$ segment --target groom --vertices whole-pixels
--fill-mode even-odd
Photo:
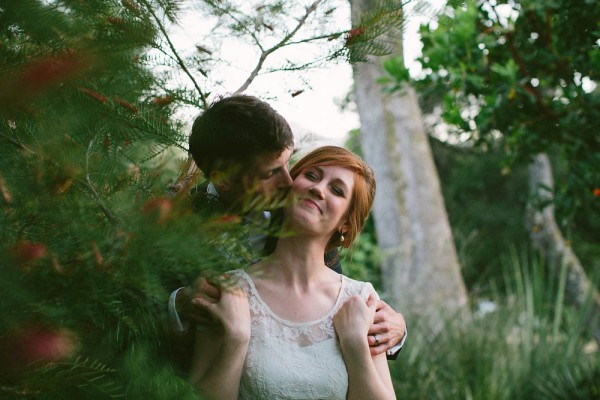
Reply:
[[[264,210],[281,202],[292,183],[287,166],[293,151],[293,134],[286,120],[266,103],[255,97],[243,95],[235,95],[218,100],[195,119],[189,141],[189,150],[196,164],[207,179],[207,184],[198,187],[192,194],[197,205],[201,209],[209,204],[217,205],[221,210],[232,213],[243,214],[243,223],[249,227],[249,244],[254,260],[258,259],[263,251],[270,213]],[[204,297],[215,302],[220,296],[219,289],[208,283],[203,277],[199,277],[190,285],[172,292],[169,302],[169,315],[173,329],[180,334],[186,334],[190,322],[208,323],[206,314],[191,302],[196,297]],[[369,331],[368,340],[373,355],[387,351],[388,359],[396,359],[406,337],[406,328],[403,316],[395,311],[383,301],[379,301],[374,323]],[[327,253],[326,264],[338,272],[342,272],[336,250],[334,255]]]

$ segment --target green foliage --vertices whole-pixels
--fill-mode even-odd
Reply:
[[[383,68],[388,75],[385,75],[377,79],[377,83],[383,85],[385,91],[390,93],[400,91],[402,90],[402,83],[410,78],[409,71],[404,65],[402,57],[392,56],[383,61]]]
[[[372,283],[377,290],[382,293],[380,266],[381,262],[380,255],[380,251],[377,245],[373,218],[369,217],[363,230],[351,247],[343,251],[340,255],[344,274],[354,279]]]
[[[515,168],[510,175],[502,170],[503,156],[500,151],[494,149],[487,152],[477,152],[470,148],[452,146],[434,139],[430,139],[433,154],[439,176],[442,183],[441,187],[461,266],[463,279],[472,292],[490,291],[490,284],[502,282],[500,257],[511,244],[528,243],[528,233],[523,222],[526,206],[527,181],[526,170],[522,168]]]
[[[363,229],[351,247],[343,250],[340,256],[344,273],[351,278],[372,283],[378,292],[383,293],[382,283],[380,250],[377,245],[376,233],[374,223],[374,219],[371,214],[367,220]],[[360,143],[360,130],[352,130],[349,134],[344,147],[362,157],[362,151]]]
[[[154,101],[164,93],[156,90],[154,78],[142,55],[154,44],[156,31],[149,15],[126,1],[42,1],[4,2],[0,8],[0,68],[5,78],[0,85],[0,257],[3,312],[0,318],[0,350],[3,364],[0,368],[0,398],[139,398],[153,391],[157,398],[193,396],[189,384],[174,374],[166,359],[166,300],[170,291],[196,276],[203,268],[214,274],[240,265],[216,250],[237,245],[231,224],[195,213],[188,197],[165,197],[166,184],[174,177],[171,163],[161,157],[173,157],[186,139],[180,125],[172,120],[172,109]],[[167,15],[174,2],[147,2]],[[38,360],[47,351],[51,351],[51,359]]]
[[[577,211],[585,208],[595,213],[600,210],[596,188],[600,188],[600,140],[595,128],[600,114],[600,93],[597,88],[600,65],[600,27],[597,17],[600,13],[600,3],[580,0],[562,0],[558,1],[524,0],[513,2],[473,1],[457,6],[448,6],[439,20],[439,26],[422,25],[423,55],[419,60],[424,70],[423,76],[412,82],[423,96],[424,101],[441,105],[443,119],[476,146],[502,148],[505,154],[505,165],[510,168],[528,163],[535,154],[542,152],[554,154],[566,167],[563,178],[556,182],[553,198],[564,229],[572,221]],[[405,73],[393,73],[394,78],[401,82],[406,81]]]
[[[524,223],[528,189],[526,166],[516,165],[509,171],[503,166],[504,154],[498,149],[493,148],[486,151],[479,151],[467,146],[454,146],[430,137],[430,142],[441,183],[441,187],[462,269],[462,276],[471,293],[477,294],[486,293],[495,285],[503,286],[501,256],[506,253],[508,247],[514,245],[520,248],[527,247],[529,242],[529,234]],[[599,266],[600,246],[598,246],[597,233],[600,228],[600,214],[594,212],[591,205],[583,206],[571,224],[572,229],[564,232],[581,262],[589,272],[592,279]],[[560,167],[555,169],[555,178],[559,181],[563,179],[564,171]]]
[[[590,336],[585,330],[586,308],[575,308],[564,304],[565,269],[560,277],[549,275],[540,259],[519,252],[527,248],[528,236],[523,221],[526,204],[527,174],[525,166],[515,165],[509,173],[503,165],[504,154],[497,148],[475,149],[470,146],[454,146],[434,139],[430,139],[449,217],[474,311],[467,318],[448,316],[437,332],[423,331],[418,317],[403,309],[409,325],[409,337],[399,359],[391,365],[397,398],[432,399],[599,399],[598,375],[600,371],[596,342],[584,343],[582,339]],[[577,249],[583,263],[593,267],[597,263],[594,251],[598,251],[596,220],[588,217],[581,220],[573,243],[589,248],[587,253]],[[359,153],[358,132],[351,132],[347,147]],[[373,225],[367,225],[365,232],[374,233]],[[358,277],[370,268],[358,268]],[[556,171],[558,180],[563,172],[559,167]],[[490,304],[496,308],[490,313]]]

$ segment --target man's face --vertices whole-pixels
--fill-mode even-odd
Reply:
[[[263,153],[255,158],[252,169],[244,173],[243,179],[246,195],[250,194],[250,201],[255,205],[259,207],[263,204],[267,208],[282,200],[292,184],[292,180],[289,173],[289,163],[293,149],[291,148],[286,148],[278,155],[267,153]]]

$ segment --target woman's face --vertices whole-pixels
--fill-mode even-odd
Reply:
[[[354,173],[349,169],[339,166],[313,166],[303,169],[293,182],[290,194],[292,198],[292,205],[286,208],[285,212],[286,220],[290,227],[298,231],[309,232],[329,239],[334,232],[347,229],[346,223],[347,213],[352,197],[354,182]]]

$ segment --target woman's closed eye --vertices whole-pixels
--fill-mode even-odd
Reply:
[[[305,177],[312,181],[316,181],[319,179],[319,175],[316,174],[318,173],[311,171],[309,171],[305,173]]]
[[[345,193],[343,189],[337,186],[333,186],[331,190],[337,196],[341,197],[345,197]]]

